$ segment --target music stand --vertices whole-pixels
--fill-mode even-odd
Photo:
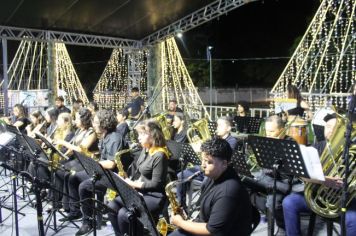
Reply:
[[[269,169],[273,170],[273,175],[274,179],[273,186],[273,204],[271,219],[272,223],[271,225],[270,234],[273,235],[274,233],[274,225],[276,193],[277,177],[277,172],[281,172],[299,177],[310,178],[300,150],[299,145],[296,141],[292,140],[285,140],[272,138],[262,137],[250,135],[248,138],[248,143],[250,146],[256,157],[258,164],[263,168]]]
[[[201,165],[201,161],[199,157],[196,152],[195,152],[190,144],[186,143],[187,144],[183,144],[182,146],[181,159],[182,157],[185,162],[185,163],[189,163],[189,162],[195,165]]]
[[[208,129],[210,133],[211,136],[215,136],[215,134],[217,127],[217,123],[213,121],[208,121]]]
[[[252,177],[254,177],[250,171],[246,160],[245,155],[237,150],[235,150],[232,156],[231,160],[233,167],[239,176],[243,178],[246,177],[254,178]]]
[[[262,118],[256,117],[248,117],[248,122],[247,120],[248,128],[248,133],[250,134],[254,134],[259,133],[260,126],[262,121]]]
[[[130,215],[130,232],[131,235],[135,235],[133,231],[135,230],[135,220],[138,219],[142,225],[146,227],[153,235],[159,235],[156,228],[154,226],[153,221],[151,215],[146,212],[148,212],[147,207],[141,195],[124,181],[119,177],[111,171],[103,169],[102,166],[92,159],[78,152],[74,151],[75,156],[76,156],[89,176],[96,176],[100,175],[100,180],[103,185],[108,188],[112,189],[118,193],[122,199],[123,202],[132,215]],[[93,184],[93,194],[95,194],[95,181]],[[95,206],[93,209],[93,219],[95,219]],[[95,234],[95,227],[94,229],[94,236]]]

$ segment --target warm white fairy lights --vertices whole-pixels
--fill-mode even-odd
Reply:
[[[58,94],[58,91],[62,90],[66,94],[65,99],[70,104],[77,99],[81,99],[84,103],[88,103],[88,99],[76,73],[64,43],[54,43],[52,49],[47,43],[24,40],[19,43],[20,44],[14,58],[11,63],[8,70],[9,83],[8,84],[8,90],[13,91],[46,91],[51,90]],[[48,75],[49,69],[48,54],[48,50],[52,51],[53,66],[50,67],[55,70],[54,76]],[[3,95],[0,95],[0,106],[4,108]],[[54,80],[54,83],[49,83],[49,79]],[[1,81],[1,86],[3,81]]]
[[[94,90],[94,100],[98,103],[99,107],[109,109],[118,109],[123,107],[129,102],[129,92],[132,87],[138,87],[143,98],[145,98],[145,94],[147,89],[147,54],[145,50],[137,50],[125,51],[120,48],[114,49],[114,50],[102,75]]]
[[[167,109],[168,103],[170,99],[176,99],[179,106],[184,107],[185,112],[192,118],[201,118],[201,116],[210,117],[193,83],[185,65],[182,58],[176,43],[173,37],[159,44],[160,52],[161,76],[161,84],[158,86],[163,86],[161,95],[161,99],[159,99],[161,109],[164,111]],[[202,106],[203,110],[200,110]]]
[[[282,97],[288,84],[294,84],[302,91],[304,96],[310,103],[314,109],[324,106],[327,101],[341,108],[346,108],[347,104],[346,100],[351,86],[356,80],[356,41],[355,37],[356,33],[356,24],[355,20],[356,4],[356,0],[347,1],[323,0],[315,16],[295,52],[271,92],[273,97]]]

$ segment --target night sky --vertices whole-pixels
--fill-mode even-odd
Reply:
[[[265,0],[247,4],[228,13],[214,20],[185,33],[182,39],[177,39],[178,45],[193,80],[197,86],[208,86],[209,76],[209,64],[206,60],[206,47],[212,44],[213,70],[214,86],[219,87],[272,87],[285,66],[294,49],[307,28],[320,3],[320,0]],[[67,45],[68,50],[81,81],[89,97],[92,97],[92,92],[103,71],[110,56],[112,50],[102,48],[73,46]],[[19,42],[9,40],[9,59],[10,61]],[[268,57],[282,57],[272,60],[260,59]]]

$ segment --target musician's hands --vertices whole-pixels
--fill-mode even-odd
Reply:
[[[181,222],[184,222],[184,220],[181,215],[177,214],[178,215],[171,215],[171,223],[179,227]]]
[[[144,182],[138,180],[134,181],[133,181],[128,178],[124,179],[125,182],[132,187],[137,189],[141,189],[143,185]]]
[[[343,183],[343,182],[342,178],[338,177],[325,176],[325,180],[324,185],[330,188],[338,189],[342,187]]]

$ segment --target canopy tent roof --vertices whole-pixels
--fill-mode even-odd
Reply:
[[[57,0],[53,1],[43,0],[1,0],[0,17],[0,25],[58,31],[99,35],[139,40],[152,33],[213,2],[214,0],[143,0]]]

